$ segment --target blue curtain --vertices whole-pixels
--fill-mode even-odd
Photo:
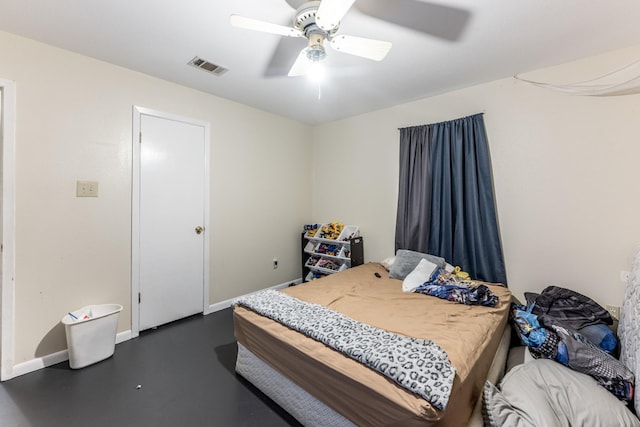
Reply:
[[[431,211],[431,173],[429,133],[430,129],[427,125],[400,129],[401,140],[400,147],[400,172],[395,243],[396,250],[401,249],[410,249],[426,253],[428,246],[430,217]]]
[[[409,249],[441,256],[454,265],[459,266],[475,279],[506,284],[506,275],[496,215],[490,159],[486,134],[482,114],[445,122],[400,129],[400,180],[396,229],[396,249]],[[420,166],[415,165],[419,160],[426,163]]]

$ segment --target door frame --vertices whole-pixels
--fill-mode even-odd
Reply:
[[[2,219],[2,272],[0,285],[1,289],[0,372],[0,380],[4,381],[13,378],[14,342],[15,299],[15,162],[16,95],[16,86],[14,81],[0,79],[0,89],[2,93],[2,107],[0,113],[3,117],[2,122]]]
[[[139,311],[138,294],[140,290],[140,185],[141,153],[140,145],[141,117],[145,115],[204,127],[204,173],[205,177],[204,190],[204,232],[203,293],[203,314],[211,313],[209,299],[209,241],[210,229],[209,225],[210,209],[210,123],[146,108],[133,105],[133,121],[132,144],[133,148],[132,171],[132,252],[131,275],[131,334],[133,338],[139,336]]]

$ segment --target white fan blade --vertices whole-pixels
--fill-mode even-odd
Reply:
[[[392,46],[391,42],[377,40],[358,37],[345,35],[340,35],[335,37],[331,41],[332,48],[338,51],[378,61],[382,60],[388,53]]]
[[[293,65],[289,71],[287,76],[300,76],[306,74],[312,62],[307,58],[307,47],[301,51]]]
[[[238,15],[230,15],[230,21],[231,25],[240,28],[291,37],[304,37],[304,34],[299,30],[295,28],[283,26]]]
[[[321,1],[316,14],[316,23],[322,30],[329,31],[335,28],[339,25],[340,21],[356,0],[321,0]]]

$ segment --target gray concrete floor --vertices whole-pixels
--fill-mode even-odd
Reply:
[[[75,427],[152,426],[157,427],[194,426],[301,426],[293,418],[241,377],[233,372],[237,350],[230,308],[206,316],[198,315],[141,333],[139,337],[117,345],[113,357],[85,368],[74,370],[65,362],[0,383],[0,425],[4,427]]]

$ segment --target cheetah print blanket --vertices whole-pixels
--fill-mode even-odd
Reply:
[[[266,290],[234,300],[234,305],[239,304],[314,339],[371,368],[391,379],[401,386],[429,401],[433,406],[441,410],[445,409],[449,399],[455,375],[455,368],[451,366],[448,356],[443,349],[432,341],[404,336],[400,335],[362,323],[321,305],[306,302],[274,290]]]

